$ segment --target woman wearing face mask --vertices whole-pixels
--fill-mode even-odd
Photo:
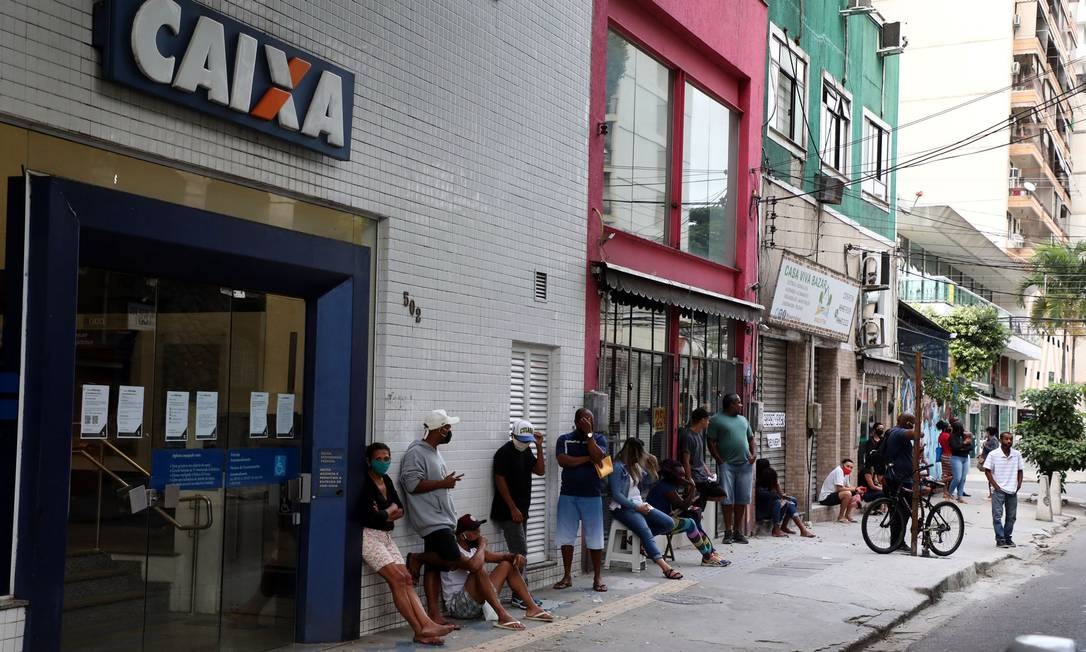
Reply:
[[[444,645],[443,637],[452,631],[455,627],[437,624],[428,616],[415,591],[412,577],[392,537],[394,522],[404,516],[402,504],[392,481],[387,474],[391,459],[389,446],[375,441],[366,448],[368,471],[365,478],[361,502],[363,531],[362,540],[362,552],[364,561],[388,583],[396,607],[415,632],[414,642],[423,645]]]

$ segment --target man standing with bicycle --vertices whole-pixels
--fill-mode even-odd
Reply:
[[[987,453],[983,467],[992,491],[991,501],[994,531],[997,547],[1015,547],[1012,537],[1017,508],[1017,494],[1023,482],[1024,463],[1020,452],[1012,447],[1013,435],[1009,432],[1005,432],[1000,435],[1000,448]]]

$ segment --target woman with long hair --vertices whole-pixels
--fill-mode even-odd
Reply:
[[[365,477],[361,502],[362,540],[362,555],[365,562],[386,581],[390,589],[395,606],[414,631],[414,642],[423,645],[439,646],[444,644],[442,637],[454,630],[455,626],[438,624],[429,617],[414,589],[414,580],[392,537],[395,522],[404,516],[403,506],[392,481],[387,474],[391,461],[390,448],[385,444],[376,441],[366,448],[367,471]]]
[[[657,564],[667,579],[681,580],[683,575],[667,564],[653,537],[657,535],[684,532],[703,556],[712,555],[712,544],[698,533],[694,536],[689,536],[696,531],[696,524],[690,518],[675,518],[653,507],[642,498],[641,487],[646,479],[651,478],[654,482],[658,477],[658,463],[655,457],[647,453],[642,442],[634,437],[626,440],[617,454],[613,464],[613,471],[608,477],[611,494],[611,505],[612,517],[618,520],[637,536],[650,559]]]
[[[944,483],[943,499],[951,499],[948,489],[952,483],[951,479],[953,474],[952,467],[950,442],[951,434],[951,428],[949,423],[944,420],[940,420],[935,424],[940,433],[938,437],[938,446],[940,453],[941,475],[940,480]]]

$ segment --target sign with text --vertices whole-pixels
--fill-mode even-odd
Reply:
[[[316,493],[317,497],[326,497],[343,496],[344,480],[346,472],[346,458],[345,449],[339,448],[323,448],[317,450],[317,468],[315,473],[317,486]]]
[[[782,432],[771,432],[765,434],[767,447],[771,449],[778,449],[782,447]]]
[[[177,485],[181,490],[198,489],[211,489],[223,487],[223,451],[219,449],[157,449],[152,452],[152,471],[150,486],[157,490],[162,490],[167,485]]]
[[[770,312],[769,321],[775,325],[840,341],[848,341],[851,337],[859,292],[859,284],[827,268],[785,253],[782,258]]]
[[[298,475],[298,450],[293,448],[246,448],[227,450],[226,486],[230,488],[248,486],[280,484]]]
[[[194,109],[344,161],[350,158],[354,86],[353,73],[191,0],[106,0],[95,5],[93,45],[102,50],[103,77],[191,109]]]
[[[785,428],[786,418],[786,412],[764,412],[762,416],[762,430],[779,430]]]

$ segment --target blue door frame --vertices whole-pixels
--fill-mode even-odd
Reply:
[[[5,332],[23,332],[22,452],[20,462],[14,594],[30,603],[25,631],[24,649],[51,651],[59,649],[62,614],[68,504],[77,299],[79,266],[90,266],[288,295],[306,299],[305,392],[307,403],[304,418],[301,471],[312,472],[317,449],[342,448],[348,458],[343,496],[317,498],[303,508],[299,546],[296,639],[307,644],[357,638],[359,630],[361,566],[361,523],[352,518],[361,495],[366,420],[371,251],[367,248],[57,178],[31,177],[29,222],[23,223],[25,193],[20,183],[13,183],[9,199],[9,237],[20,237],[28,229],[28,259],[17,258],[26,271],[26,329],[20,329],[22,296],[9,296]]]

